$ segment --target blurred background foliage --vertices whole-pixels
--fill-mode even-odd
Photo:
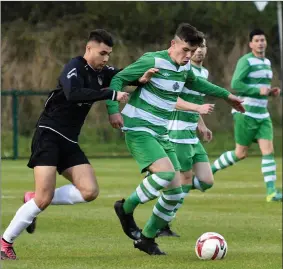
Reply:
[[[176,2],[136,2],[132,1],[124,2],[103,2],[99,1],[77,2],[17,2],[1,2],[1,16],[2,20],[1,29],[1,78],[2,90],[10,89],[44,91],[53,89],[57,83],[57,79],[64,65],[69,59],[78,55],[83,55],[88,34],[92,29],[103,28],[111,32],[115,39],[115,47],[109,63],[118,67],[123,67],[134,61],[145,52],[167,49],[177,26],[181,22],[188,22],[195,26],[206,34],[208,46],[208,54],[204,64],[210,72],[210,81],[230,89],[230,81],[238,58],[249,51],[248,44],[248,33],[255,28],[262,28],[266,33],[268,41],[267,57],[272,61],[274,76],[274,85],[280,85],[280,59],[279,38],[277,22],[276,2],[270,2],[262,13],[258,11],[253,2],[192,2],[188,1]],[[127,153],[121,132],[112,129],[109,125],[104,101],[94,105],[83,128],[80,143],[88,155],[122,155]],[[212,115],[205,117],[208,126],[215,133],[215,140],[206,147],[211,155],[233,147],[233,123],[229,107],[222,101],[207,97],[207,102],[216,102],[216,110]],[[43,107],[45,97],[21,97],[19,107],[20,156],[29,156],[29,144],[36,121]],[[12,114],[11,97],[1,97],[2,117],[2,155],[9,156],[11,150]],[[269,105],[275,128],[275,144],[276,152],[281,154],[282,126],[281,118],[282,114],[282,98],[271,100]],[[252,153],[257,154],[256,146],[252,148]]]

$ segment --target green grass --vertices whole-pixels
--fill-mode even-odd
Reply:
[[[223,269],[277,269],[282,268],[282,203],[265,203],[265,189],[260,170],[260,158],[250,158],[230,168],[216,174],[215,186],[205,194],[195,191],[190,194],[173,223],[174,230],[180,234],[181,238],[162,238],[157,240],[162,250],[166,251],[168,255],[160,257],[151,257],[133,248],[132,242],[123,233],[113,209],[113,204],[115,200],[129,195],[140,181],[142,177],[138,172],[137,166],[132,159],[93,159],[92,163],[96,170],[101,190],[99,198],[91,203],[72,206],[51,206],[39,216],[37,229],[34,235],[30,235],[24,232],[15,243],[15,248],[19,261],[3,261],[3,269],[87,269],[158,268]],[[26,161],[2,161],[2,233],[21,203],[23,192],[33,188],[33,179],[32,170],[26,168]],[[228,245],[228,253],[225,259],[220,261],[199,261],[194,252],[194,243],[203,232],[212,231],[222,234],[226,238]],[[151,214],[153,202],[138,207],[135,216],[137,222],[141,228]],[[278,187],[282,185],[281,162],[278,158]],[[66,184],[66,181],[59,177],[57,186]]]

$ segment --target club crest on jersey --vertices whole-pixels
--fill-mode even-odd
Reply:
[[[175,91],[179,89],[180,87],[178,83],[176,81],[173,85],[173,90]]]
[[[103,84],[102,78],[99,76],[98,77],[98,82],[100,86]]]

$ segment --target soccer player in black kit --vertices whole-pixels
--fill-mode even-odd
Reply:
[[[124,102],[128,101],[128,93],[112,91],[109,87],[112,78],[119,70],[106,65],[112,51],[113,43],[111,35],[103,29],[98,29],[90,33],[84,56],[71,59],[65,66],[60,76],[57,88],[50,93],[47,100],[43,111],[37,123],[32,142],[32,153],[27,166],[34,169],[35,187],[35,192],[26,192],[24,198],[24,204],[19,208],[2,237],[1,244],[1,259],[17,259],[13,246],[13,242],[25,228],[30,233],[34,232],[37,215],[43,211],[49,204],[58,205],[70,205],[92,201],[98,197],[99,189],[94,171],[87,158],[78,145],[78,137],[85,119],[93,103],[97,101],[109,99]],[[56,183],[56,170],[72,183],[55,189]],[[108,119],[112,125],[123,126],[121,115],[114,114]],[[146,73],[134,84],[145,82]]]

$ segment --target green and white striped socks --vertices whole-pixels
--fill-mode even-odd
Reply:
[[[176,213],[180,207],[181,207],[184,202],[185,197],[186,197],[192,188],[192,185],[182,185],[182,197],[178,204],[176,206],[174,210],[174,213]]]
[[[236,157],[235,151],[228,151],[224,153],[218,158],[218,159],[214,161],[213,165],[211,167],[213,174],[217,172],[219,170],[224,169],[227,167],[232,165],[240,160],[240,159]]]
[[[269,195],[275,192],[276,190],[275,186],[276,176],[276,165],[273,154],[269,154],[267,155],[263,155],[262,157],[261,170],[264,177],[264,181],[266,185],[267,191],[267,195]]]
[[[201,192],[205,192],[206,190],[211,188],[213,185],[214,184],[209,184],[204,182],[200,180],[194,175],[193,180],[192,190],[193,189],[197,189],[201,191]]]
[[[153,213],[152,215],[146,224],[142,232],[143,235],[149,238],[154,238],[156,235],[158,230],[159,230],[165,227],[175,216],[174,210],[179,203],[183,196],[183,190],[181,186],[176,188],[168,190],[163,191],[156,204],[153,209]]]
[[[175,172],[159,172],[157,173],[156,173],[146,177],[131,195],[126,199],[124,203],[123,208],[126,214],[131,213],[132,213],[137,206],[141,203],[145,203],[156,198],[160,196],[160,190],[161,190],[167,187],[174,178],[175,176]]]

